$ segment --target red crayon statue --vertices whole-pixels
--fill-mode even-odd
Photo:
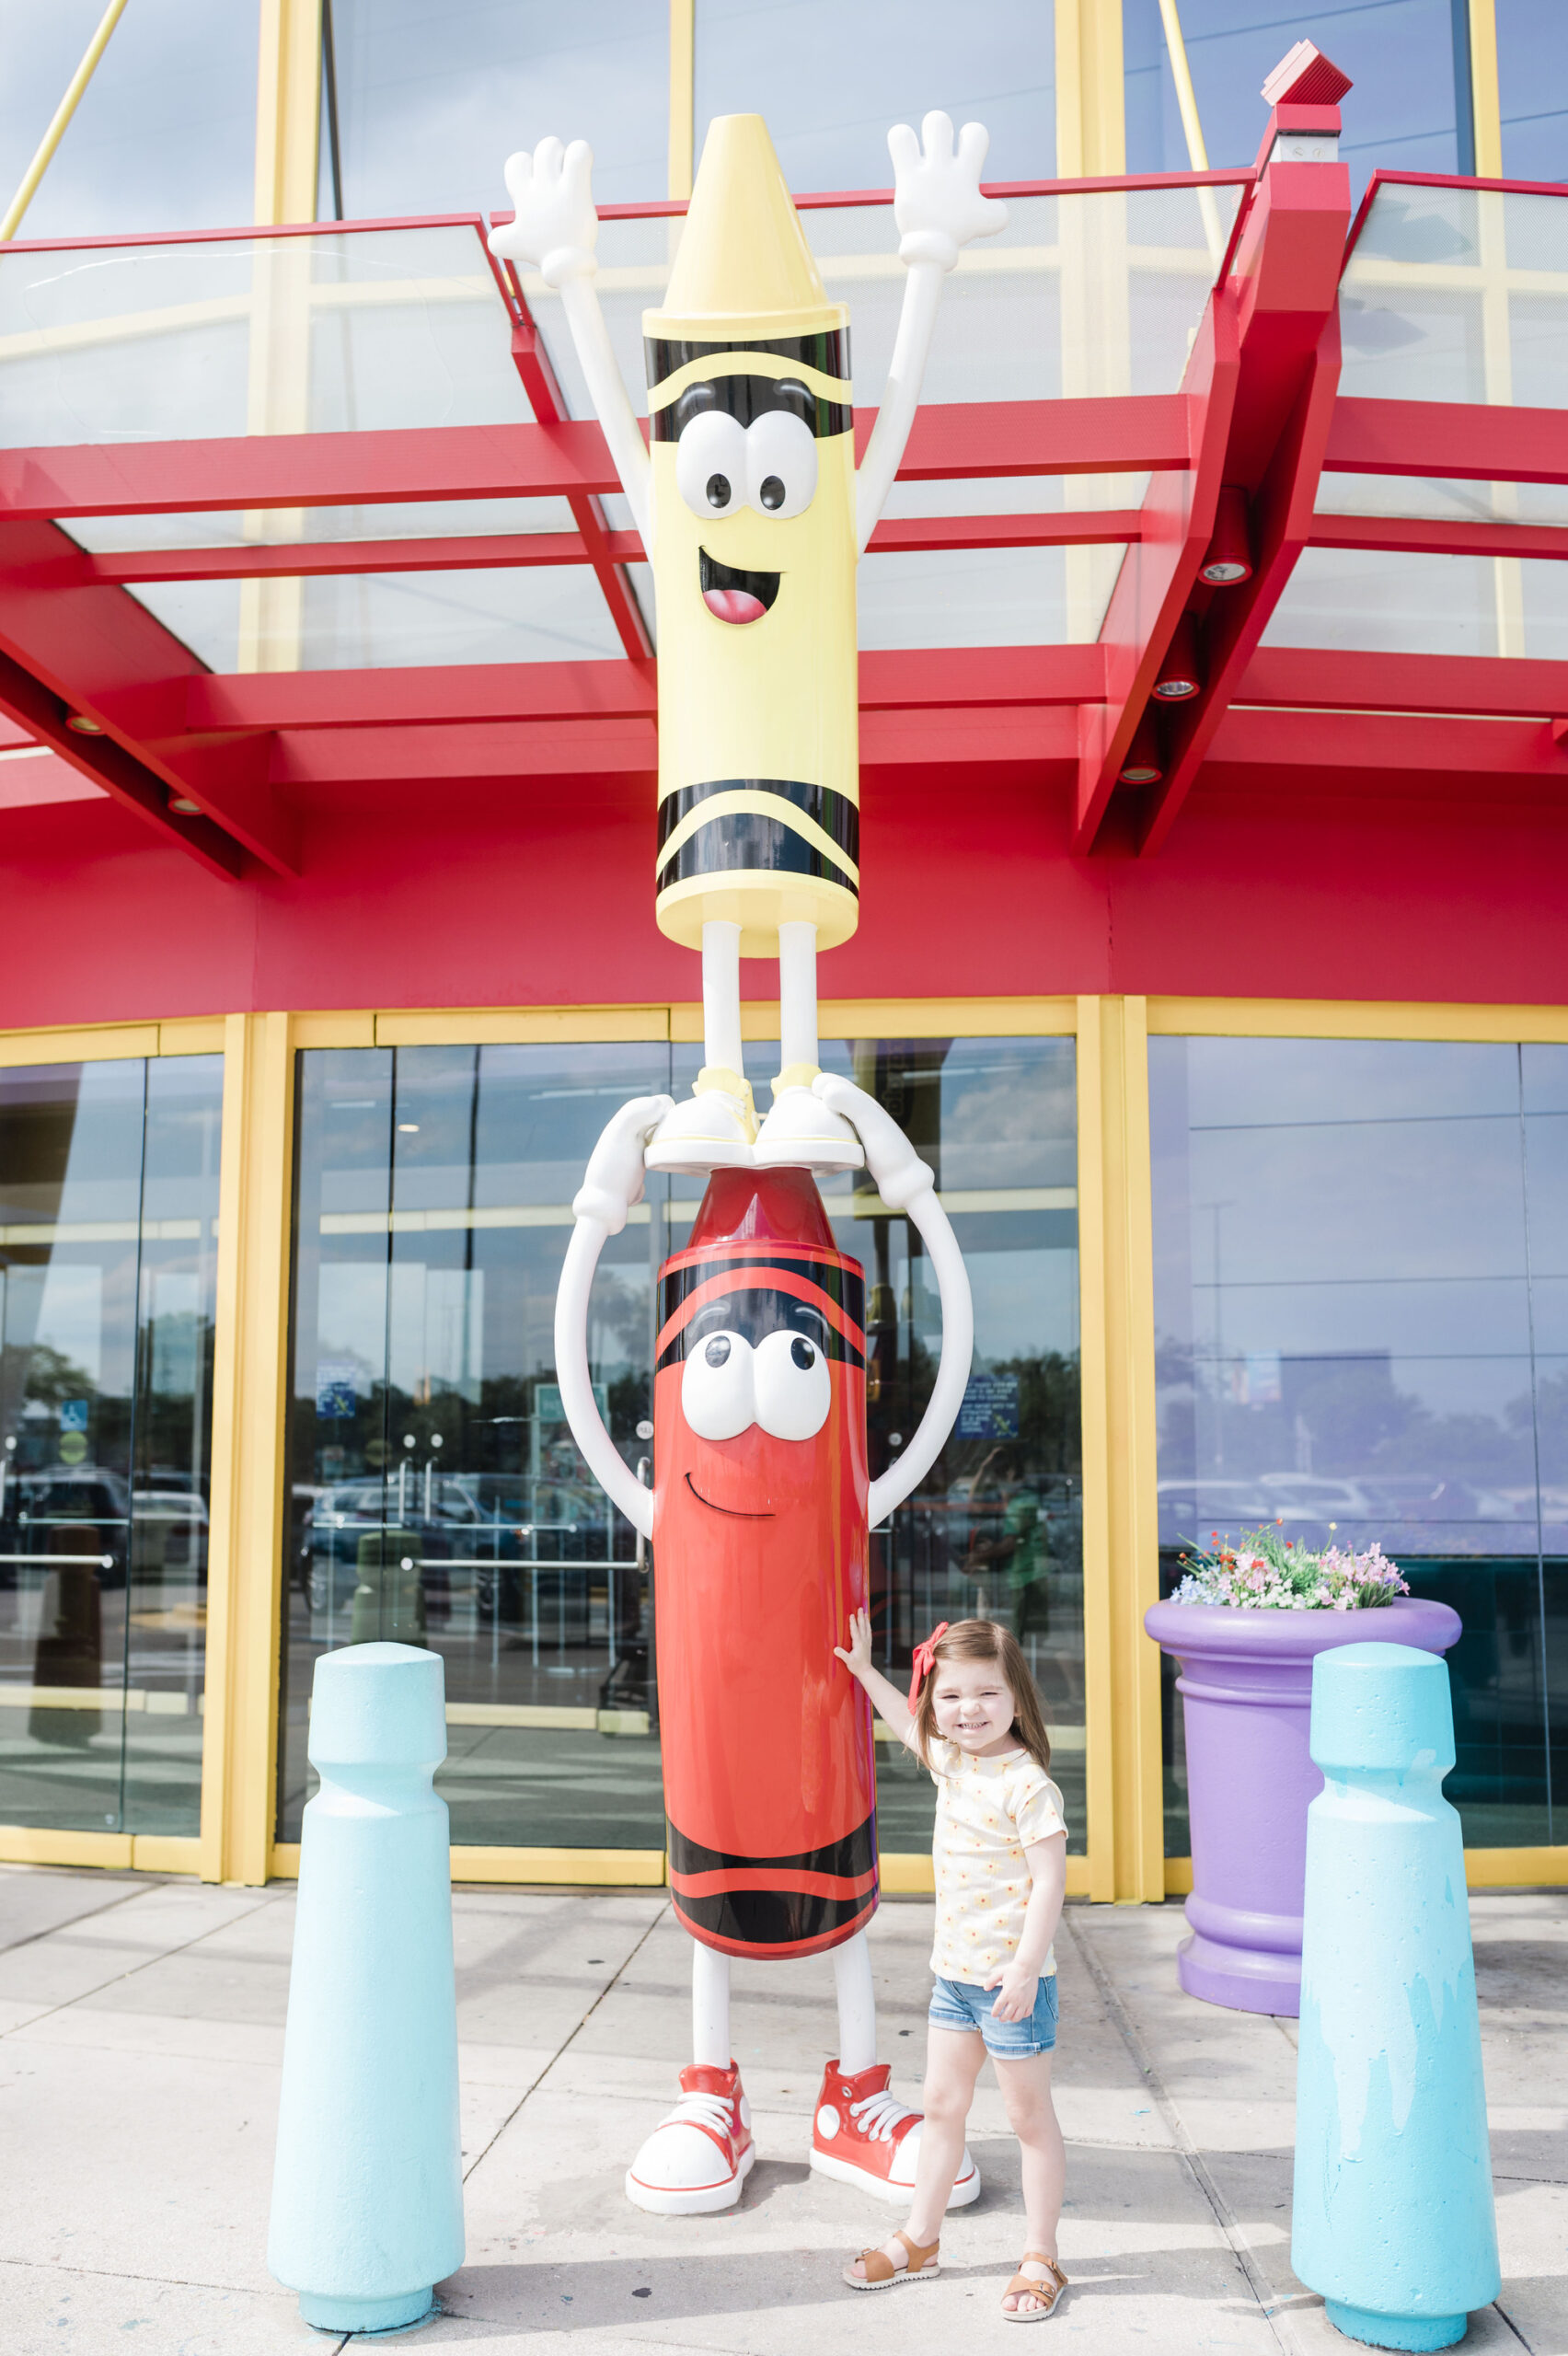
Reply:
[[[813,1092],[851,1134],[883,1201],[916,1225],[942,1300],[942,1352],[929,1405],[908,1446],[880,1481],[867,1483],[863,1276],[837,1248],[809,1169],[754,1167],[714,1170],[688,1245],[661,1270],[655,1380],[655,1489],[643,1489],[614,1447],[597,1412],[587,1357],[587,1306],[598,1253],[643,1192],[646,1145],[671,1108],[668,1097],[635,1100],[614,1117],[595,1148],[580,1194],[557,1301],[555,1356],[564,1411],[592,1471],[626,1517],[653,1542],[663,1770],[674,1904],[693,1938],[693,2063],[681,2073],[681,2099],[644,2142],[626,2177],[628,2198],[659,2214],[723,2209],[734,2200],[755,2157],[748,2110],[730,2038],[730,1957],[791,1958],[832,1952],[839,2017],[839,2053],[826,2063],[813,2120],[812,2166],[894,2201],[908,2198],[921,2123],[889,2090],[889,2065],[877,2062],[875,2004],[864,1928],[876,1905],[875,1784],[868,1703],[832,1650],[867,1594],[867,1539],[931,1468],[955,1419],[972,1359],[972,1305],[961,1255],[927,1166],[875,1101],[845,1080],[819,1073]],[[975,2199],[980,2178],[966,2153],[951,2201]]]
[[[863,1927],[876,1905],[875,1784],[869,1703],[833,1656],[848,1614],[868,1600],[864,1291],[860,1265],[837,1252],[814,1181],[805,1171],[715,1173],[686,1249],[670,1257],[661,1274],[654,1399],[657,1634],[672,1897],[693,1937],[723,1953],[775,1958],[836,1947]]]

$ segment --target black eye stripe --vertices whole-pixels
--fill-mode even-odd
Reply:
[[[799,417],[819,439],[852,430],[853,413],[847,404],[828,399],[799,380],[737,375],[701,380],[686,387],[674,401],[651,413],[651,429],[653,441],[677,441],[685,427],[698,416],[716,411],[732,416],[744,426],[771,410]]]
[[[824,1357],[860,1367],[865,1363],[861,1349],[837,1331],[824,1309],[794,1294],[767,1286],[737,1286],[734,1290],[712,1296],[663,1347],[657,1361],[660,1370],[701,1352],[704,1344],[719,1333],[737,1334],[755,1347],[768,1334],[781,1330],[796,1335]],[[828,1279],[824,1288],[826,1298],[840,1297],[843,1309],[859,1325],[863,1306],[863,1283],[858,1269],[827,1266],[813,1269],[813,1274]],[[662,1283],[663,1324],[674,1313],[690,1288],[687,1279],[702,1282],[717,1272],[709,1267],[667,1270]]]

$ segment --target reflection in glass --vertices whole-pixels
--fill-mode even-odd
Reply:
[[[593,0],[592,7],[559,8],[540,0],[487,0],[456,10],[439,0],[403,0],[390,12],[381,0],[334,0],[330,10],[344,216],[353,220],[443,212],[509,209],[502,165],[513,150],[530,150],[545,136],[587,140],[594,151],[594,190],[599,203],[655,201],[666,193],[668,13],[641,0]],[[333,214],[329,124],[323,109],[318,216]]]
[[[1500,1045],[1159,1038],[1150,1042],[1161,1585],[1170,1592],[1182,1541],[1271,1519],[1307,1543],[1382,1542],[1418,1591],[1453,1603],[1466,1631],[1451,1657],[1459,1762],[1447,1785],[1473,1845],[1551,1842],[1565,1764],[1551,1703],[1568,1703],[1563,1624],[1568,1490],[1553,1453],[1568,1332],[1554,1334],[1557,1235],[1568,1208],[1568,1162],[1558,1138],[1568,1121],[1563,1051]],[[1184,1772],[1167,1669],[1168,1848],[1186,1849]]]
[[[244,224],[253,217],[259,28],[258,0],[137,0],[118,24],[26,214],[19,236],[38,239]],[[6,64],[0,85],[0,181],[9,197],[17,187],[103,16],[103,0],[0,0],[0,44]]]
[[[1341,153],[1350,165],[1354,194],[1358,198],[1375,167],[1448,175],[1462,169],[1456,131],[1456,67],[1467,102],[1469,74],[1450,0],[1381,0],[1381,6],[1338,8],[1318,36],[1355,86],[1344,107]],[[1253,162],[1268,119],[1260,87],[1290,46],[1298,28],[1272,0],[1182,0],[1180,18],[1210,165],[1216,168]],[[1126,169],[1132,173],[1185,171],[1190,164],[1158,0],[1124,0],[1122,10],[1126,105]]]
[[[36,1068],[0,1073],[0,1822],[193,1836],[199,1831],[222,1057],[202,1057]]]
[[[541,1045],[307,1052],[299,1057],[294,1293],[279,1838],[294,1840],[312,1783],[304,1747],[312,1663],[326,1647],[385,1635],[440,1650],[445,1662],[451,1755],[440,1779],[461,1844],[660,1847],[663,1840],[650,1584],[633,1537],[592,1482],[561,1418],[553,1362],[553,1303],[576,1190],[592,1145],[617,1103],[689,1083],[700,1057],[695,1047]],[[1073,1043],[1062,1040],[837,1043],[824,1058],[875,1091],[933,1164],[969,1263],[976,1306],[975,1378],[960,1430],[917,1496],[872,1542],[871,1581],[882,1656],[898,1673],[934,1621],[987,1610],[1015,1626],[1037,1667],[1078,1848],[1083,1847],[1083,1662]],[[908,1226],[846,1176],[824,1188],[839,1242],[865,1265],[873,1335],[869,1415],[873,1474],[909,1439],[929,1392],[941,1330],[937,1298]],[[630,1465],[647,1460],[654,1271],[690,1230],[698,1184],[656,1181],[600,1263],[590,1331],[591,1369],[613,1438]],[[882,1845],[917,1850],[929,1837],[929,1779],[882,1745]]]

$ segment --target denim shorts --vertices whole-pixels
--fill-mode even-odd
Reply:
[[[987,2052],[998,2059],[1023,2059],[1052,2050],[1055,2046],[1058,2010],[1056,1977],[1054,1973],[1040,1979],[1032,2014],[1022,2020],[995,2020],[992,2010],[999,1991],[940,1977],[935,1979],[928,2017],[931,2026],[956,2031],[980,2031]]]

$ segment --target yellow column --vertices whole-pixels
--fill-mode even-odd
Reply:
[[[1140,998],[1083,998],[1078,1000],[1078,1073],[1088,1806],[1090,1896],[1098,1900],[1156,1900],[1164,1895],[1159,1655],[1142,1629],[1143,1612],[1158,1595],[1153,1286],[1146,1000]]]
[[[1475,148],[1475,169],[1481,179],[1504,177],[1495,0],[1468,0]]]
[[[673,199],[688,199],[692,191],[694,169],[695,68],[695,0],[669,0],[669,106],[667,195]]]
[[[260,225],[312,221],[316,214],[320,98],[321,0],[261,0],[253,219]]]
[[[1056,140],[1058,178],[1117,176],[1125,170],[1124,64],[1121,0],[1055,0]]]
[[[201,1868],[203,1880],[259,1884],[267,1878],[274,1819],[282,1578],[285,1522],[283,1468],[292,1164],[293,1083],[289,1015],[231,1015],[226,1022],[218,1253]]]

